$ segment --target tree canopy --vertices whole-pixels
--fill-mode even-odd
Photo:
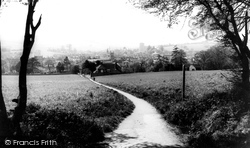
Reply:
[[[82,64],[82,69],[88,69],[93,73],[96,69],[96,64],[87,60]]]
[[[63,59],[63,63],[65,66],[67,71],[69,71],[70,68],[69,67],[71,64],[68,57],[66,56],[64,60]]]
[[[229,0],[231,1],[225,0],[128,0],[131,2],[137,7],[145,10],[151,13],[157,14],[165,20],[169,22],[169,28],[174,24],[179,23],[179,17],[183,17],[189,16],[195,18],[199,21],[201,25],[205,25],[206,23],[213,24],[210,28],[214,27],[218,29],[221,27],[220,29],[227,30],[234,32],[235,27],[237,27],[238,32],[244,28],[244,23],[245,13],[249,10],[250,2],[242,0]],[[249,18],[247,15],[247,17],[249,23]]]
[[[185,51],[182,49],[177,48],[179,47],[175,47],[172,52],[172,53],[171,57],[172,56],[171,61],[174,65],[176,70],[177,69],[182,69],[182,65],[185,64],[189,63],[188,62],[188,60],[187,60]]]
[[[36,73],[34,72],[40,70],[37,68],[41,67],[41,63],[39,62],[37,58],[33,57],[28,60],[27,71],[28,74],[32,73]],[[17,69],[14,69],[18,72],[20,72],[21,61],[20,63],[20,61],[16,64],[15,68]]]
[[[51,72],[51,67],[54,67],[55,62],[56,63],[55,59],[51,58],[48,58],[45,62],[44,64],[47,65],[49,72]]]
[[[57,71],[60,73],[62,73],[65,69],[64,68],[64,64],[60,62],[59,61],[56,67]]]
[[[40,68],[41,64],[38,60],[37,58],[33,57],[29,59],[27,67],[27,73],[36,73],[34,72],[38,70],[38,68],[39,66]]]
[[[230,57],[233,57],[235,55],[232,49],[230,49],[227,47],[225,47],[220,44],[208,48],[210,49],[197,52],[194,57],[194,64],[197,64],[202,67],[200,68],[203,70],[217,70],[234,68],[238,68],[237,65],[237,63]]]

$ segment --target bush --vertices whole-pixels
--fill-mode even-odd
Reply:
[[[78,74],[80,71],[80,66],[78,65],[74,65],[71,70],[72,74]]]
[[[249,148],[250,146],[250,133],[227,133],[219,130],[214,133],[202,132],[196,135],[192,135],[189,141],[189,146],[193,148],[234,148]]]
[[[84,109],[84,113],[85,115],[90,117],[94,117],[100,127],[102,127],[104,132],[110,132],[114,130],[124,118],[131,114],[134,108],[134,106],[131,101],[122,96],[115,91],[111,90],[109,90],[113,95],[114,96],[106,99],[100,100],[97,102],[88,102],[85,108]]]
[[[207,108],[204,112],[200,119],[196,121],[190,131],[191,138],[190,136],[189,142],[190,146],[196,148],[200,147],[217,148],[238,148],[238,147],[242,148],[246,148],[250,146],[250,117],[249,113],[245,107],[244,103],[238,100],[238,102],[235,97],[240,97],[238,90],[233,89],[229,92],[225,93],[221,93],[215,92],[204,97],[206,99],[214,100],[211,107]],[[245,117],[244,114],[248,114]]]
[[[48,109],[42,108],[37,105],[32,104],[27,106],[27,112],[24,116],[22,121],[21,126],[24,135],[23,139],[28,140],[35,140],[33,139],[40,140],[55,140],[57,143],[57,147],[73,146],[80,147],[82,146],[87,147],[91,146],[93,144],[104,140],[104,134],[102,130],[93,120],[86,118],[81,117],[76,114],[72,112],[68,112],[65,110],[57,108],[58,109]]]

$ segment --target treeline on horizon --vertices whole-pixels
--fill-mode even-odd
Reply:
[[[154,54],[150,57],[144,57],[133,61],[133,59],[125,58],[121,60],[115,60],[112,62],[118,63],[122,69],[122,73],[146,72],[172,71],[182,70],[184,64],[187,71],[188,70],[218,70],[239,69],[240,65],[237,61],[237,57],[235,51],[231,48],[225,46],[221,44],[216,45],[209,48],[210,49],[200,51],[194,54],[193,58],[188,59],[185,51],[175,46],[171,54],[171,57],[164,55],[158,54]],[[82,69],[88,69],[92,72],[96,71],[96,67],[103,63],[99,61],[94,62],[86,61],[82,65]]]
[[[216,45],[209,48],[209,49],[196,52],[192,58],[187,58],[187,55],[185,51],[175,46],[172,51],[170,56],[158,53],[155,51],[148,52],[153,49],[149,49],[146,51],[148,55],[135,58],[127,57],[125,56],[117,58],[116,56],[112,59],[110,61],[118,64],[121,68],[121,73],[149,72],[168,71],[182,70],[183,64],[185,64],[187,70],[211,70],[234,69],[238,69],[240,63],[236,62],[237,61],[237,57],[233,49],[225,46],[221,44]],[[70,74],[76,74],[82,72],[83,74],[84,69],[88,69],[92,72],[96,71],[96,67],[103,63],[100,61],[92,62],[88,60],[92,57],[86,57],[77,62],[72,61],[67,55],[65,58],[60,58],[58,61],[53,58],[46,58],[42,60],[35,57],[30,58],[27,68],[27,74],[61,74],[65,73]],[[4,74],[15,74],[19,72],[20,66],[20,61],[12,59],[8,61],[2,60],[2,73]],[[87,61],[92,64],[85,65]],[[191,64],[194,68],[190,68]],[[11,71],[8,73],[6,71]]]

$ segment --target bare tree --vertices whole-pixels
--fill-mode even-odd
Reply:
[[[17,99],[13,99],[13,103],[14,102],[18,103],[14,110],[13,116],[9,120],[7,116],[7,113],[4,101],[2,94],[2,90],[0,90],[0,133],[1,139],[6,137],[7,136],[15,135],[19,135],[21,131],[20,128],[20,122],[24,113],[26,108],[27,98],[27,87],[26,80],[27,66],[30,53],[33,45],[35,41],[35,35],[37,30],[41,23],[41,15],[35,26],[33,23],[33,16],[35,7],[38,1],[39,0],[29,0],[28,7],[28,12],[26,22],[25,34],[24,38],[23,47],[23,52],[21,58],[20,57],[21,65],[19,75],[19,95]],[[0,83],[2,83],[2,80],[0,78]],[[2,86],[2,84],[1,85],[0,89]]]
[[[223,32],[223,38],[221,38],[232,46],[239,57],[243,71],[241,76],[242,80],[242,84],[247,88],[249,88],[249,73],[250,75],[249,65],[250,51],[247,45],[248,41],[248,23],[250,22],[250,18],[248,15],[250,4],[250,1],[240,0],[182,0],[130,0],[136,7],[141,8],[152,13],[156,14],[160,16],[169,22],[169,28],[174,24],[178,23],[178,17],[184,17],[194,15],[193,18],[197,19],[197,20],[201,26],[209,26],[209,30],[217,31],[219,30]],[[194,14],[195,10],[197,13]]]

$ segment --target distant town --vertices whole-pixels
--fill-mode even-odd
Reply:
[[[186,53],[185,57],[189,64],[193,64],[192,59],[197,52],[207,49],[214,45],[214,42],[210,42],[206,41],[207,42],[185,44],[173,45],[162,45],[156,46],[146,45],[143,43],[139,43],[138,48],[130,49],[125,47],[119,48],[111,48],[105,49],[101,51],[82,51],[75,48],[71,45],[66,45],[59,48],[52,48],[47,50],[47,55],[42,55],[43,51],[39,50],[35,50],[31,52],[30,56],[30,60],[28,66],[28,73],[33,74],[42,74],[65,73],[78,73],[82,67],[84,63],[87,60],[94,63],[98,62],[102,63],[101,68],[98,63],[95,68],[97,68],[95,73],[103,71],[107,72],[107,68],[104,67],[114,67],[118,73],[121,72],[134,72],[157,71],[163,71],[164,67],[154,69],[154,65],[160,60],[164,60],[168,63],[170,63],[172,56],[172,51],[176,48],[181,49]],[[21,49],[11,49],[3,48],[2,53],[2,64],[3,70],[1,71],[5,74],[14,74],[18,73],[20,65],[19,61],[22,51]],[[112,68],[108,68],[109,73],[113,71]],[[167,69],[169,70],[172,68],[168,67]],[[143,69],[143,64],[145,65]],[[163,65],[165,64],[161,62]]]

